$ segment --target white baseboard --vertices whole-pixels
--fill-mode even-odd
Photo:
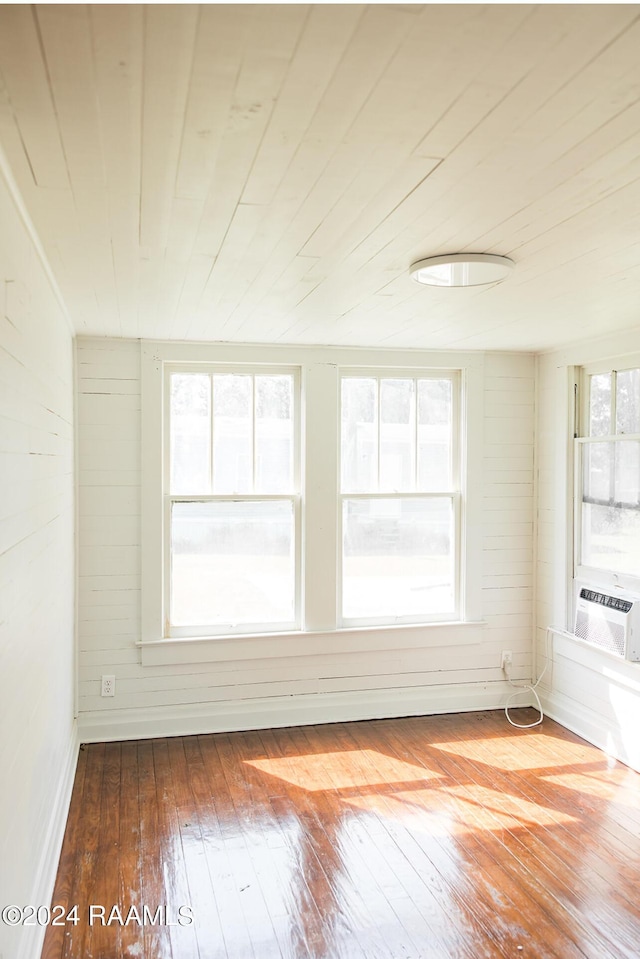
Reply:
[[[546,715],[609,755],[640,773],[640,745],[635,727],[631,735],[624,736],[621,727],[587,706],[561,693],[555,692],[548,692],[541,695],[542,704]]]
[[[77,765],[79,748],[79,740],[77,728],[74,724],[72,737],[67,754],[65,764],[61,774],[47,829],[46,836],[33,885],[33,889],[29,903],[47,905],[51,902],[54,889]],[[46,926],[23,927],[16,954],[16,959],[39,959],[42,949]]]
[[[79,719],[79,734],[81,742],[114,741],[318,724],[503,708],[511,690],[505,682],[491,682],[380,690],[364,690],[346,693],[326,693],[235,702],[196,704],[152,708],[94,711],[81,713]]]

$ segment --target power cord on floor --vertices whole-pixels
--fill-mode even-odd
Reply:
[[[509,670],[510,662],[503,662],[502,668],[510,686],[514,687],[517,691],[509,696],[505,705],[505,715],[509,723],[514,727],[520,729],[528,729],[533,728],[543,723],[544,715],[540,699],[536,690],[547,670],[549,663],[549,635],[553,631],[553,627],[548,627],[546,631],[546,647],[545,654],[546,656],[544,669],[534,684],[521,684],[515,683],[510,679]],[[531,692],[535,700],[536,707],[540,714],[537,720],[528,724],[520,724],[512,720],[509,714],[509,710],[514,699],[524,692]]]

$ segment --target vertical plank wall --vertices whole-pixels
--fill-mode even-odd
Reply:
[[[74,523],[73,340],[65,316],[51,288],[31,236],[12,198],[12,191],[0,171],[0,268],[2,312],[0,316],[0,775],[0,904],[48,903],[52,889],[77,754],[77,740],[73,713],[74,681]],[[0,957],[8,959],[37,955],[42,928],[12,928],[0,922]]]
[[[537,413],[537,494],[538,500],[535,645],[538,675],[549,659],[548,669],[541,683],[545,711],[568,728],[640,771],[640,745],[637,734],[640,723],[640,696],[639,667],[561,635],[547,634],[548,626],[570,629],[572,625],[573,529],[573,446],[570,427],[573,403],[570,386],[574,367],[611,357],[638,354],[640,338],[635,333],[606,337],[540,356],[537,361],[538,396]]]
[[[432,637],[402,650],[394,647],[355,651],[347,639],[331,643],[332,652],[304,654],[305,636],[294,638],[281,656],[171,665],[141,665],[136,643],[140,635],[140,342],[132,340],[80,338],[77,347],[80,528],[79,578],[80,714],[81,739],[94,740],[295,723],[384,715],[500,706],[506,694],[500,667],[500,649],[513,649],[516,677],[529,678],[531,667],[532,601],[534,389],[534,358],[528,355],[487,354],[484,360],[484,444],[481,474],[470,477],[483,511],[469,520],[482,528],[482,563],[473,573],[481,582],[483,639],[472,647],[447,645],[446,630],[435,645]],[[100,698],[100,677],[107,672],[116,676],[116,697]]]

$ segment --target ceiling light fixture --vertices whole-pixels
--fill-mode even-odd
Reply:
[[[410,268],[410,275],[417,283],[441,287],[466,287],[490,284],[503,280],[514,267],[514,262],[506,257],[492,254],[470,253],[435,256],[422,259],[413,263]]]

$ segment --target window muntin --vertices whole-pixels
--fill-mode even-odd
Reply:
[[[458,401],[458,376],[454,373],[419,375],[346,371],[341,375],[341,620],[343,625],[380,624],[454,619],[458,614],[459,514],[457,405]]]
[[[577,575],[596,575],[606,583],[614,583],[636,589],[640,588],[640,366],[619,370],[583,371],[586,399],[584,418],[586,435],[577,439],[579,502],[579,514],[577,518]]]
[[[166,473],[164,551],[165,555],[165,617],[169,636],[271,631],[295,628],[299,625],[300,539],[298,416],[298,378],[296,370],[196,369],[167,367],[167,406],[165,446],[169,453]]]

